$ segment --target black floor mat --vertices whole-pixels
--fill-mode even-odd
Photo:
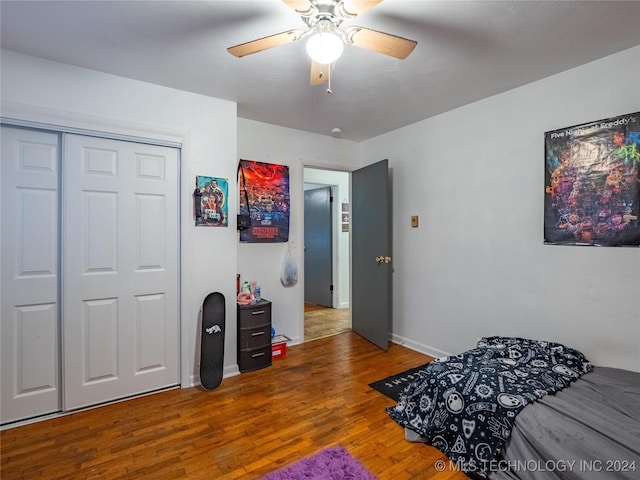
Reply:
[[[372,383],[369,386],[392,399],[398,402],[400,395],[405,387],[415,380],[419,378],[419,373],[425,370],[429,363],[428,363],[408,370]]]

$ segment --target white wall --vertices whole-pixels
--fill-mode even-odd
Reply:
[[[1,63],[1,80],[2,116],[54,124],[164,139],[179,139],[183,144],[182,152],[181,213],[184,220],[181,230],[182,254],[181,259],[182,275],[181,320],[183,324],[181,378],[184,386],[198,381],[197,359],[198,316],[202,301],[208,292],[221,291],[226,297],[225,373],[230,374],[237,372],[236,352],[235,287],[237,237],[235,218],[237,207],[237,192],[230,187],[229,211],[231,215],[229,228],[194,228],[192,194],[196,174],[228,178],[231,186],[235,184],[236,162],[236,103],[230,102],[25,56],[2,50]]]
[[[543,132],[640,110],[640,46],[609,57],[423,121],[362,143],[362,161],[366,164],[388,157],[392,171],[393,191],[394,338],[420,350],[437,354],[467,350],[483,335],[514,335],[563,342],[582,350],[593,363],[640,371],[640,248],[598,248],[543,245],[544,160]],[[410,215],[420,215],[420,228],[410,228]]]
[[[302,201],[304,166],[348,171],[387,157],[392,168],[394,217],[394,339],[431,353],[456,352],[469,348],[482,335],[499,334],[549,338],[580,348],[596,363],[640,370],[640,249],[544,246],[542,242],[544,175],[543,132],[640,109],[640,46],[555,76],[403,128],[360,144],[242,119],[236,119],[236,104],[229,102],[2,51],[2,114],[21,112],[26,119],[104,128],[121,133],[152,132],[154,138],[183,139],[181,211],[186,223],[182,226],[182,321],[184,325],[182,379],[188,383],[196,376],[197,316],[205,294],[220,290],[227,299],[226,375],[236,372],[235,274],[260,282],[264,296],[273,301],[275,329],[300,342],[303,336]],[[234,220],[237,207],[236,167],[239,158],[289,165],[291,182],[291,239],[301,278],[295,287],[284,288],[279,281],[285,244],[239,244]],[[192,228],[191,192],[196,174],[230,178],[230,228]],[[421,227],[411,230],[408,217],[420,214]]]
[[[308,166],[350,171],[357,167],[359,143],[295,130],[238,118],[238,157],[242,159],[289,165],[291,206],[290,229],[290,245],[298,267],[299,281],[295,286],[285,287],[279,282],[283,257],[286,247],[285,243],[261,244],[239,244],[238,249],[238,270],[243,280],[255,280],[262,286],[261,295],[272,302],[272,315],[273,325],[277,332],[284,334],[293,340],[292,344],[303,341],[304,262],[303,257],[303,180],[304,167]]]

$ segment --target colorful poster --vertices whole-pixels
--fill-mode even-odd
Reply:
[[[224,227],[228,227],[228,207],[227,203],[228,193],[228,180],[222,178],[202,176],[196,176],[196,190],[194,191],[195,213],[196,226],[203,226]]]
[[[251,219],[251,227],[240,231],[240,241],[250,243],[266,243],[287,242],[289,235],[289,211],[290,205],[289,182],[289,168],[283,165],[266,163],[247,160],[240,160],[239,185],[239,196],[240,214],[249,214]]]
[[[544,238],[546,243],[570,245],[627,246],[640,246],[640,137],[640,112],[629,114],[548,132],[545,133],[545,177]]]

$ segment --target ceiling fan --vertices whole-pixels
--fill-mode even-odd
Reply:
[[[343,29],[339,28],[343,21],[352,19],[382,2],[382,0],[282,0],[285,4],[299,14],[308,27],[307,30],[294,29],[272,35],[227,48],[228,52],[237,57],[242,57],[288,43],[294,42],[309,37],[307,44],[307,51],[312,59],[310,81],[311,85],[318,85],[326,82],[330,75],[330,65],[341,55],[344,44],[357,46],[400,59],[406,58],[417,45],[416,41],[358,26],[349,26]]]

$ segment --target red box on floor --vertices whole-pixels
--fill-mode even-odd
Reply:
[[[272,359],[281,359],[286,357],[287,346],[286,342],[292,340],[284,335],[277,335],[272,338]]]

